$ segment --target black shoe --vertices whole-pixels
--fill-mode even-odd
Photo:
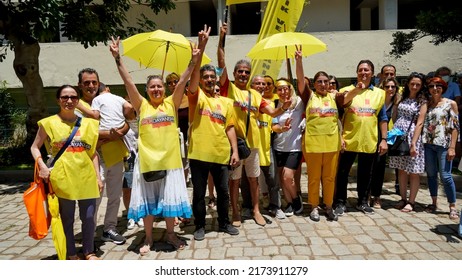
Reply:
[[[101,238],[101,240],[108,242],[112,242],[118,245],[124,244],[126,240],[126,239],[115,230],[111,230],[113,229],[110,230],[106,232],[103,232],[103,234]]]
[[[356,207],[357,210],[361,211],[365,214],[370,214],[368,215],[374,214],[374,210],[366,203],[361,203],[363,204],[358,204]]]
[[[343,216],[346,211],[346,206],[342,203],[338,203],[334,211],[338,216]]]
[[[204,240],[205,236],[205,228],[203,227],[197,227],[195,231],[194,232],[194,238],[196,241],[200,241]]]
[[[219,226],[219,232],[223,232],[227,233],[231,235],[237,235],[239,234],[239,230],[230,224],[227,224],[223,226]]]
[[[293,206],[294,214],[298,215],[302,213],[304,208],[303,209],[303,204],[300,197],[298,196],[294,199],[293,200]]]
[[[336,221],[338,220],[338,216],[332,208],[329,209],[328,208],[326,212],[327,220],[332,221]]]
[[[293,216],[294,212],[292,205],[293,204],[289,204],[286,206],[286,210],[285,208],[284,212],[287,218],[288,217]]]

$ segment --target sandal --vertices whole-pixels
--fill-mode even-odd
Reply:
[[[178,238],[174,232],[172,233],[168,233],[168,237],[167,238],[166,243],[173,246],[175,249],[176,250],[181,250],[185,249],[186,245],[186,242],[183,240]],[[175,237],[170,237],[170,236],[174,236]]]
[[[241,225],[241,218],[240,214],[236,214],[235,216],[233,213],[232,221],[233,219],[232,224],[235,227],[240,227]]]
[[[396,209],[400,210],[404,208],[406,206],[407,202],[406,200],[402,199],[393,207]]]
[[[459,218],[459,214],[456,208],[451,208],[449,214],[449,218],[452,220],[458,220]]]
[[[139,250],[139,252],[141,256],[145,256],[149,254],[151,250],[151,245],[145,243]]]
[[[401,210],[401,212],[408,213],[412,212],[414,210],[415,204],[413,203],[408,202]]]
[[[424,210],[425,212],[430,213],[435,213],[437,208],[438,207],[434,204],[429,204],[429,206],[428,204]]]
[[[85,259],[88,260],[102,260],[93,253],[88,253],[90,254],[85,255]]]

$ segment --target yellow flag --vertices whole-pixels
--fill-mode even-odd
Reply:
[[[226,4],[227,6],[235,4],[249,3],[254,2],[259,2],[272,1],[270,0],[226,0]]]
[[[282,32],[294,32],[304,7],[304,0],[270,0],[266,8],[263,20],[257,42],[271,35]],[[281,65],[283,61],[269,60],[252,60],[252,76],[257,75],[269,75],[275,79],[277,79],[279,74]]]

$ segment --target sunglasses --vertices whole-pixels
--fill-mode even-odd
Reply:
[[[238,70],[236,71],[240,74],[246,73],[245,74],[249,75],[250,73],[250,71],[246,70]]]
[[[173,81],[169,81],[168,80],[167,85],[173,85],[178,83],[178,80],[171,80]]]
[[[393,85],[385,85],[384,88],[390,88],[394,89],[397,87]]]
[[[438,84],[430,84],[432,85],[428,85],[429,90],[430,89],[434,89],[434,88],[438,89],[442,89],[444,87],[442,85]]]
[[[61,96],[58,98],[62,101],[68,101],[66,100],[71,99],[72,101],[76,101],[80,98],[77,96]]]
[[[336,82],[329,82],[329,85],[334,86],[332,85],[336,85]]]

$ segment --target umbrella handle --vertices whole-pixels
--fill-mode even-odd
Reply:
[[[166,48],[166,52],[163,63],[162,71],[162,75],[161,76],[163,81],[164,74],[164,71],[166,63],[168,53],[170,42],[171,41],[167,41]]]
[[[224,13],[224,17],[223,22],[226,23],[228,22],[228,10],[229,6],[226,6],[225,9]],[[222,47],[224,48],[225,46],[226,34],[224,34],[222,42]]]

